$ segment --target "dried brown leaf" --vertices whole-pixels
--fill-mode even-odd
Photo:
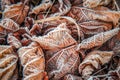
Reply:
[[[104,66],[104,64],[109,62],[111,58],[114,53],[113,51],[93,51],[89,53],[82,62],[79,66],[79,73],[82,74],[83,77],[88,77],[93,73],[95,69],[100,69],[103,64]]]
[[[23,79],[26,80],[37,80],[35,79],[39,80],[43,80],[45,71],[45,61],[43,52],[41,48],[37,45],[35,44],[37,43],[33,43],[30,45],[25,47],[21,47],[18,51],[19,56],[20,58],[21,64],[23,67]]]
[[[100,46],[107,41],[117,34],[119,32],[119,28],[115,28],[115,29],[108,31],[99,33],[89,38],[83,40],[78,46],[77,51],[81,50],[82,49],[86,49],[84,50],[89,49],[96,47],[99,47]]]
[[[72,46],[61,50],[55,54],[54,55],[54,56],[50,58],[47,62],[46,66],[48,73],[48,75],[50,79],[54,79],[57,80],[61,78],[67,74],[70,73],[74,73],[72,74],[76,73],[77,67],[78,69],[78,65],[80,62],[79,54],[77,52],[76,54],[75,47],[76,46]]]
[[[14,4],[6,7],[4,11],[4,18],[8,18],[12,19],[19,24],[21,24],[24,20],[27,15],[29,9],[30,8],[22,3],[17,3],[19,4]]]
[[[14,52],[11,46],[3,45],[1,46],[0,47],[0,69],[1,67],[0,72],[0,80],[9,80],[13,75],[14,70],[16,69],[17,61],[18,60],[17,56],[14,55]]]
[[[13,31],[13,32],[18,30],[19,29],[19,25],[12,20],[13,19],[5,18],[7,19],[3,19],[0,23],[2,26],[3,24],[3,28]]]
[[[3,37],[7,35],[8,33],[17,31],[19,29],[19,25],[12,20],[8,18],[4,19],[0,22],[0,32],[1,38],[3,35]]]
[[[54,25],[65,23],[67,23],[69,25],[70,24],[74,24],[77,29],[77,34],[78,32],[77,36],[78,34],[78,40],[80,43],[80,38],[83,37],[83,34],[78,24],[77,24],[76,20],[73,19],[73,18],[66,16],[56,16],[52,17],[49,17],[45,19],[35,21],[35,23],[47,22],[45,23],[49,22],[51,22],[47,24],[50,24],[52,21],[53,26]]]
[[[66,24],[62,23],[64,24],[60,24],[58,27],[51,31],[46,35],[37,37],[33,37],[32,40],[38,42],[43,49],[52,50],[65,48],[65,47],[75,44],[76,42],[71,36],[70,34],[72,33],[69,31],[70,30],[66,28]]]
[[[89,21],[80,23],[79,24],[81,28],[85,35],[86,34],[95,34],[109,30],[113,29],[112,28],[112,24],[98,21]]]
[[[118,11],[112,11],[108,10],[104,11],[99,10],[98,12],[98,10],[94,10],[81,7],[72,7],[69,13],[68,12],[68,16],[72,17],[73,18],[78,22],[84,22],[92,20],[98,20],[106,22],[110,22],[113,23],[114,27],[115,26],[117,25],[120,18],[120,12]]]

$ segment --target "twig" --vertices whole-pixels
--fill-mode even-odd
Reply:
[[[46,18],[48,14],[49,13],[51,8],[52,8],[55,1],[56,0],[54,0],[51,6],[48,10],[44,18]]]
[[[106,65],[105,67],[101,69],[95,73],[94,72],[93,76],[99,73],[108,67]]]
[[[120,10],[120,9],[116,1],[117,0],[113,0],[116,7],[119,12]]]

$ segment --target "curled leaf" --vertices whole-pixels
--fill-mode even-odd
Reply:
[[[109,62],[111,58],[114,53],[113,51],[93,51],[89,53],[82,62],[79,66],[79,73],[82,74],[83,77],[88,77],[93,73],[95,69],[100,69],[103,64],[104,66],[104,64]]]
[[[79,54],[77,53],[76,53],[75,49],[75,45],[70,47],[69,47],[61,50],[55,54],[48,60],[46,66],[47,64],[46,68],[47,66],[48,75],[50,79],[54,79],[57,80],[61,78],[66,75],[66,74],[71,73],[75,74],[78,67],[78,65],[80,62]]]
[[[18,58],[16,58],[18,57],[14,55],[14,52],[11,46],[6,46],[2,45],[1,47],[0,45],[0,80],[8,80],[12,77],[14,72],[16,68]]]

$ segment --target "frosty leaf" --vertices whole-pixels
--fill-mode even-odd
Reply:
[[[19,4],[14,4],[10,6],[7,6],[4,11],[4,18],[8,18],[12,19],[19,24],[21,24],[24,20],[27,15],[29,8],[29,7],[21,3],[17,3]]]
[[[83,61],[79,66],[79,73],[82,74],[83,77],[88,77],[92,74],[95,69],[97,69],[101,68],[102,64],[103,66],[104,64],[109,62],[113,54],[114,54],[113,51],[93,51],[91,52],[87,55]]]
[[[105,6],[106,6],[113,0],[93,0],[95,1],[91,0],[83,0],[83,5],[84,7],[93,8],[98,6],[102,6],[100,5]]]
[[[6,18],[7,19],[3,19],[0,23],[0,32],[1,38],[3,35],[3,37],[7,35],[8,33],[17,31],[19,29],[19,25],[14,22],[13,20]]]
[[[45,63],[44,55],[42,50],[38,45],[37,47],[36,43],[32,43],[31,45],[25,47],[21,47],[18,51],[19,56],[21,61],[21,65],[23,66],[23,72],[24,80],[34,80],[38,79],[39,80],[43,80],[44,77]]]
[[[80,23],[79,24],[82,30],[85,34],[94,34],[106,31],[112,29],[112,24],[98,21],[89,21]]]
[[[71,37],[70,32],[66,27],[67,26],[63,23],[64,24],[60,24],[58,27],[51,31],[46,35],[37,37],[33,37],[32,40],[38,42],[43,49],[52,50],[57,49],[61,49],[65,47],[69,46],[76,43],[76,41]]]
[[[2,27],[13,32],[18,30],[19,29],[19,25],[12,20],[13,19],[5,18],[7,19],[3,19],[0,23],[0,25],[4,25]]]
[[[34,8],[33,8],[31,13],[29,14],[39,14],[40,11],[44,11],[51,7],[52,5],[52,1],[50,0],[42,0],[42,3],[37,6]]]
[[[112,38],[114,36],[119,32],[119,28],[115,28],[115,29],[108,31],[99,33],[89,38],[83,40],[78,46],[77,51],[81,50],[82,49],[91,49],[91,48],[100,46],[108,40]]]
[[[45,23],[50,22],[50,23],[47,24],[51,24],[51,23],[51,21],[53,25],[56,25],[64,23],[70,24],[74,24],[77,29],[78,37],[79,42],[80,40],[80,38],[84,35],[79,33],[83,33],[82,32],[79,26],[76,21],[76,20],[73,19],[73,18],[66,16],[55,16],[53,17],[49,17],[45,19],[35,21],[35,23],[47,22]]]
[[[64,80],[83,80],[81,77],[70,74],[68,74],[64,76]]]
[[[46,66],[48,71],[48,75],[50,79],[51,78],[57,80],[61,78],[68,73],[73,73],[73,75],[76,71],[78,67],[79,61],[80,61],[78,53],[76,53],[75,48],[75,46],[73,46],[63,49],[55,54],[54,55],[54,56],[50,58],[47,62]]]
[[[3,45],[1,46],[0,47],[0,80],[8,80],[12,77],[13,73],[16,68],[17,62],[18,58],[17,60],[17,56],[14,55],[14,52],[11,46],[7,46]]]
[[[117,25],[120,18],[120,12],[118,11],[112,11],[108,10],[104,11],[99,10],[101,11],[96,10],[98,11],[94,10],[81,7],[72,7],[69,13],[68,12],[68,16],[72,17],[72,18],[76,19],[77,22],[83,22],[93,20],[98,20],[102,21],[109,22],[113,23],[115,27]]]

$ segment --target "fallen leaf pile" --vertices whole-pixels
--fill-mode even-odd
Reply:
[[[0,0],[0,11],[0,80],[120,80],[120,30],[119,26],[120,22],[120,10],[116,0]]]

